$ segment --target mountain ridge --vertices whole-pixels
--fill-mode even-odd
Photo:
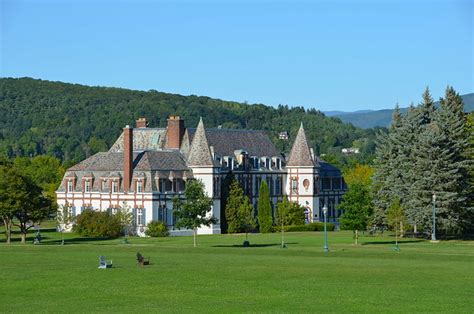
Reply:
[[[338,118],[342,121],[346,123],[350,123],[358,127],[366,129],[376,127],[388,127],[390,124],[392,119],[393,109],[382,109],[378,110],[360,110],[352,112],[336,111],[323,111],[324,114],[331,117]],[[467,94],[461,95],[465,106],[465,112],[470,112],[474,111],[474,93],[469,93]],[[400,108],[402,113],[408,111],[408,106],[403,108]],[[439,100],[434,104],[439,105]]]

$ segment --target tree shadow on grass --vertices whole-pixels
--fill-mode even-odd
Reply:
[[[393,241],[389,240],[390,241],[382,241],[364,242],[360,244],[363,245],[370,245],[375,244],[373,245],[382,244],[384,245],[389,244],[396,244],[396,242],[394,239]],[[398,241],[398,244],[409,243],[414,243],[423,242],[426,240],[420,239],[414,239],[412,240],[404,240]]]
[[[64,239],[64,243],[65,245],[70,244],[84,244],[84,242],[101,242],[111,240],[116,240],[111,238],[103,237],[76,237],[74,238],[70,238]],[[43,244],[50,244],[54,245],[61,244],[63,240],[59,239],[55,239],[55,240],[47,242]],[[107,243],[103,243],[104,245],[109,244],[110,244],[108,241]],[[93,243],[96,244],[98,243]]]
[[[281,243],[273,243],[271,244],[250,244],[248,247],[268,247],[277,246],[281,246]],[[215,245],[211,246],[213,247],[225,248],[223,247],[231,248],[248,248],[246,247],[244,247],[243,244],[235,244],[233,245]],[[296,242],[293,242],[289,243],[285,243],[286,245],[295,244],[299,244]]]

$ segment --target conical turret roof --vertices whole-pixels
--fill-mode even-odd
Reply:
[[[202,119],[201,117],[195,133],[191,146],[188,159],[188,166],[213,166],[213,161],[207,139]]]
[[[302,122],[293,145],[288,159],[287,166],[297,166],[314,167],[314,163],[308,143],[306,139],[304,128]]]

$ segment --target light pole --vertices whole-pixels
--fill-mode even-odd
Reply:
[[[433,220],[432,225],[432,234],[431,241],[436,241],[436,219],[435,215],[436,209],[436,195],[434,192],[432,196],[433,205],[432,220]]]
[[[327,234],[327,214],[328,210],[327,205],[325,205],[323,206],[324,222],[324,251],[327,252],[329,251],[328,245]]]

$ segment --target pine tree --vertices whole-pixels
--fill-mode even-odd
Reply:
[[[442,137],[439,146],[447,154],[449,159],[444,163],[439,163],[436,170],[452,174],[445,180],[440,180],[433,188],[438,191],[437,196],[437,206],[440,212],[440,224],[446,231],[459,232],[469,224],[471,223],[473,208],[469,204],[469,198],[472,187],[469,183],[469,171],[473,161],[468,157],[466,153],[469,149],[469,140],[470,134],[467,133],[466,120],[462,99],[459,95],[452,87],[448,87],[445,94],[445,98],[440,100],[440,107],[436,112],[434,120]]]
[[[244,232],[248,233],[251,229],[255,227],[255,224],[253,216],[253,207],[248,197],[245,195],[243,190],[238,181],[234,180],[230,187],[229,196],[227,201],[226,212],[226,217],[228,224],[228,233],[235,233]]]
[[[396,105],[392,118],[392,122],[388,133],[381,132],[377,135],[376,144],[376,149],[374,163],[375,172],[373,178],[372,190],[374,193],[374,204],[376,208],[380,209],[380,212],[384,212],[390,206],[393,196],[393,185],[392,178],[396,178],[394,171],[394,164],[398,154],[397,147],[394,143],[393,136],[392,134],[398,131],[402,124],[402,116],[398,104]]]
[[[272,231],[273,220],[272,215],[272,211],[270,202],[270,198],[269,189],[267,184],[265,180],[262,181],[259,192],[259,196],[257,208],[258,214],[258,220],[259,228],[261,233],[268,233]]]

